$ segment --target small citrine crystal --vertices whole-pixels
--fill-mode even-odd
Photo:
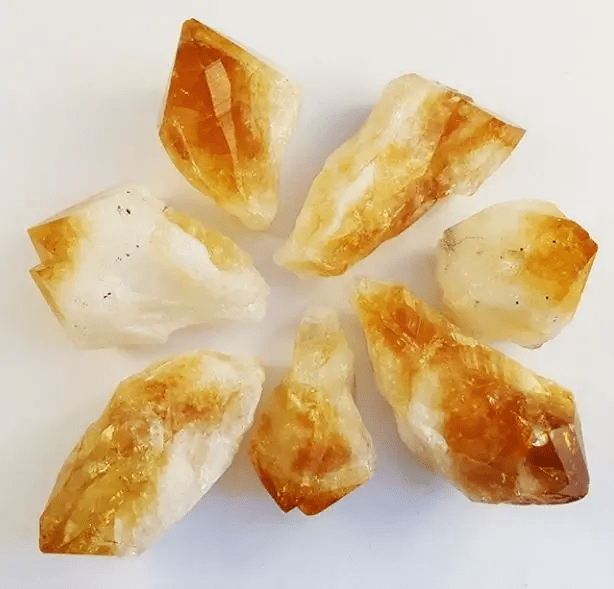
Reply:
[[[250,425],[261,394],[264,372],[256,360],[202,351],[175,357],[155,365],[121,383],[100,418],[89,427],[62,467],[40,522],[40,548],[43,552],[124,556],[142,552],[169,527],[187,514],[230,465],[243,435]]]
[[[183,25],[159,131],[162,142],[173,163],[192,185],[202,192],[214,198],[217,203],[252,229],[264,229],[269,226],[277,211],[280,161],[295,124],[301,94],[296,83],[238,45],[195,20],[188,20]]]
[[[368,255],[383,242],[398,235],[418,219],[439,200],[451,194],[473,194],[510,154],[524,134],[523,130],[507,123],[473,103],[471,99],[455,91],[412,74],[395,79],[386,88],[362,128],[330,156],[312,185],[290,238],[277,254],[276,262],[299,274],[338,275]]]
[[[354,380],[353,371],[353,355],[341,330],[337,317],[331,311],[319,310],[307,315],[300,323],[294,349],[292,367],[283,382],[275,390],[263,409],[255,426],[250,448],[252,463],[264,486],[281,508],[286,512],[296,507],[308,515],[317,514],[352,491],[371,477],[374,459],[370,436],[365,427],[353,399]]]
[[[355,302],[366,336],[370,354],[379,388],[394,410],[400,435],[409,448],[427,464],[452,481],[472,500],[495,503],[540,504],[567,503],[584,497],[588,491],[589,480],[576,408],[572,394],[555,383],[536,374],[499,352],[468,337],[439,313],[427,306],[401,285],[380,283],[363,280],[356,289]]]
[[[555,336],[573,317],[579,302],[597,251],[597,245],[583,228],[568,218],[552,203],[534,200],[521,200],[491,206],[445,231],[438,248],[438,280],[443,292],[445,302],[451,311],[455,322],[470,334],[481,339],[513,341],[527,347],[537,347]]]
[[[207,229],[195,219],[167,207],[162,201],[152,198],[144,187],[133,186],[109,190],[67,210],[50,220],[30,229],[29,234],[41,260],[30,272],[48,303],[75,344],[80,347],[95,347],[164,342],[172,331],[194,324],[209,323],[223,319],[260,319],[264,318],[269,288],[246,254],[231,240],[218,232]]]

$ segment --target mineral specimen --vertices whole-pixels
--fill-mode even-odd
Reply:
[[[383,242],[398,235],[418,219],[439,200],[451,194],[472,194],[507,158],[524,134],[523,130],[506,123],[474,104],[471,99],[455,91],[412,74],[400,77],[388,85],[362,128],[331,155],[314,181],[290,238],[277,253],[276,262],[299,274],[311,273],[323,276],[342,274],[351,266],[368,255]]]
[[[189,182],[200,191],[213,197],[217,203],[252,229],[264,229],[269,226],[277,211],[279,170],[280,162],[296,121],[301,93],[296,83],[238,45],[195,20],[188,20],[183,25],[159,133],[162,142],[173,163]]]
[[[577,307],[597,251],[597,245],[577,223],[565,217],[555,205],[544,201],[524,200],[494,205],[446,230],[439,244],[437,272],[446,305],[450,308],[455,322],[473,336],[488,340],[510,340],[527,347],[537,347],[557,335],[572,318]]]
[[[284,381],[274,392],[257,420],[250,448],[253,465],[263,484],[282,510],[286,512],[296,507],[308,515],[317,514],[352,491],[371,477],[374,459],[371,440],[353,400],[353,355],[341,330],[337,317],[331,311],[319,310],[307,315],[300,323],[294,349],[293,364]]]
[[[217,232],[208,230],[194,219],[167,207],[161,201],[153,199],[142,186],[108,190],[29,230],[29,234],[42,262],[30,271],[48,303],[73,341],[80,347],[100,347],[116,345],[164,342],[172,331],[195,323],[206,323],[221,319],[263,319],[269,287],[253,266],[250,259],[233,241]]]
[[[365,332],[379,388],[394,410],[401,438],[425,463],[451,480],[472,500],[496,503],[540,504],[572,502],[587,495],[589,481],[576,408],[571,393],[553,382],[537,375],[500,353],[462,334],[456,326],[400,285],[363,281],[358,285],[355,301]]]
[[[43,552],[123,556],[140,553],[153,543],[166,529],[186,515],[230,465],[243,435],[250,425],[261,394],[264,373],[258,362],[251,358],[236,358],[213,352],[200,351],[173,358],[155,365],[121,383],[100,418],[90,426],[63,466],[40,521],[40,548]]]

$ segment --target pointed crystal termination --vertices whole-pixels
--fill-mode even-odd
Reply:
[[[446,304],[452,312],[455,323],[475,337],[491,341],[508,340],[530,348],[538,347],[558,334],[573,317],[578,305],[598,248],[585,230],[568,218],[553,204],[536,200],[520,200],[491,206],[445,231],[438,248],[437,276]]]
[[[264,317],[269,288],[246,254],[230,239],[215,231],[206,229],[195,219],[173,210],[154,198],[141,186],[109,190],[61,213],[55,218],[30,229],[29,234],[42,262],[30,271],[46,300],[75,344],[84,348],[164,342],[174,330],[194,324],[214,322],[223,319],[247,319],[260,320]]]
[[[472,500],[493,503],[539,504],[566,503],[583,498],[588,492],[589,479],[575,404],[571,393],[553,382],[539,376],[502,354],[462,334],[457,327],[418,299],[401,285],[363,281],[357,287],[355,302],[367,339],[370,354],[379,388],[394,410],[400,435],[409,448],[428,465],[449,479]]]
[[[471,99],[455,91],[412,74],[395,79],[386,88],[362,128],[330,156],[312,185],[290,238],[277,253],[276,262],[298,274],[339,275],[368,255],[385,241],[398,235],[423,215],[438,201],[450,194],[472,194],[505,161],[524,134],[523,130],[506,123],[473,103]]]
[[[353,399],[353,355],[342,332],[336,314],[322,308],[309,314],[300,323],[295,343],[292,366],[285,379],[265,405],[256,423],[250,447],[252,462],[263,484],[282,510],[286,512],[296,507],[308,515],[317,514],[368,480],[372,476],[374,459],[371,438],[364,425]]]
[[[188,20],[183,25],[159,131],[160,138],[174,165],[196,189],[211,197],[228,212],[236,216],[250,229],[261,230],[269,226],[277,212],[279,170],[280,162],[296,122],[301,93],[296,83],[238,45],[195,20]]]
[[[197,351],[157,364],[121,383],[100,418],[90,426],[63,466],[40,521],[40,548],[42,552],[120,556],[138,554],[148,547],[168,528],[186,515],[231,464],[242,437],[251,424],[261,394],[264,372],[256,359],[233,357],[213,352]]]

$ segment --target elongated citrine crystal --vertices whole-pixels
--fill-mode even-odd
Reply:
[[[361,129],[330,155],[312,185],[289,239],[276,254],[276,262],[298,274],[339,275],[371,253],[384,242],[404,231],[440,200],[452,194],[473,194],[488,177],[506,160],[523,136],[523,130],[502,120],[474,103],[470,98],[435,82],[412,74],[402,76],[389,83]]]
[[[170,526],[186,515],[231,464],[243,435],[250,425],[261,394],[264,372],[256,359],[232,357],[214,352],[199,351],[175,357],[155,365],[121,383],[100,418],[89,427],[62,467],[40,522],[40,548],[43,552],[124,556],[141,553]]]
[[[585,460],[578,415],[572,394],[557,384],[534,373],[503,354],[466,336],[443,316],[423,303],[401,285],[364,281],[358,285],[355,302],[367,339],[369,351],[380,390],[393,408],[401,438],[424,462],[448,478],[471,499],[484,502],[529,504],[566,503],[583,497],[588,493],[589,477]]]

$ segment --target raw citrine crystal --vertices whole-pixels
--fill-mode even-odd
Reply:
[[[282,510],[287,511],[297,507],[307,515],[317,514],[368,480],[372,474],[374,458],[370,436],[353,401],[354,378],[353,373],[353,355],[342,332],[337,318],[331,311],[320,310],[307,315],[300,323],[294,349],[292,368],[265,405],[254,429],[250,450],[253,465],[263,484]]]
[[[163,144],[173,163],[192,185],[202,192],[213,197],[217,203],[252,229],[264,229],[269,226],[277,211],[280,161],[296,121],[301,94],[296,83],[238,45],[195,20],[188,20],[183,25],[159,133]]]
[[[289,240],[276,255],[278,263],[299,274],[310,273],[324,276],[341,274],[354,264],[367,256],[383,242],[399,234],[419,218],[439,200],[451,194],[472,194],[506,159],[525,133],[474,104],[471,99],[455,91],[412,74],[395,79],[386,88],[362,128],[330,156],[312,185]]]
[[[142,552],[169,527],[187,514],[230,465],[242,437],[251,424],[260,396],[264,373],[258,362],[251,358],[237,358],[213,352],[200,351],[173,358],[155,365],[121,383],[100,418],[90,426],[63,466],[40,521],[40,548],[43,552],[123,556]]]
[[[589,482],[577,412],[572,394],[555,383],[536,374],[504,355],[462,334],[459,329],[440,314],[423,303],[402,286],[363,280],[358,287],[354,300],[366,335],[370,354],[379,388],[394,410],[400,435],[409,448],[427,464],[452,481],[472,500],[495,503],[542,504],[571,502],[587,495]]]
[[[565,217],[555,205],[544,201],[524,200],[494,205],[446,230],[439,243],[437,272],[445,303],[450,309],[457,324],[476,337],[489,340],[510,340],[527,347],[537,347],[555,336],[573,318],[597,251],[597,245],[577,223]]]
[[[109,190],[61,213],[53,219],[30,229],[29,234],[41,260],[40,264],[31,270],[33,278],[70,337],[80,347],[100,347],[117,345],[164,342],[171,332],[185,326],[225,319],[263,319],[269,288],[246,254],[233,241],[219,233],[205,228],[195,219],[169,208],[162,202],[151,197],[144,188],[136,186]]]

